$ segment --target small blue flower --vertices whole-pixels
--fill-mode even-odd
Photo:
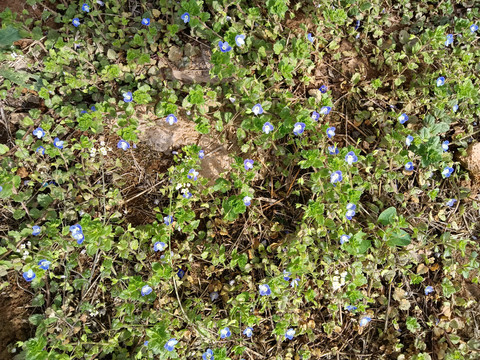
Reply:
[[[32,228],[32,235],[36,236],[40,234],[41,232],[41,227],[37,225],[34,225]]]
[[[444,168],[442,172],[442,176],[445,178],[447,178],[451,176],[451,175],[454,171],[455,170],[451,167],[448,167],[448,166]]]
[[[283,273],[283,278],[285,281],[289,281],[290,279],[291,274],[292,276],[291,272],[290,272],[286,270],[284,270]]]
[[[45,135],[45,131],[41,128],[39,127],[33,131],[32,134],[38,138],[39,139],[43,138]]]
[[[64,141],[61,141],[58,137],[56,138],[55,138],[53,143],[55,147],[59,149],[63,149],[63,147]]]
[[[72,21],[72,23],[74,27],[78,27],[80,25],[80,21],[79,18],[74,18]]]
[[[333,185],[334,184],[338,182],[342,181],[343,177],[342,176],[342,172],[339,170],[332,173],[331,173],[330,177],[330,181]]]
[[[96,111],[96,108],[93,104],[90,109],[93,113],[94,112]]]
[[[325,93],[329,90],[328,89],[326,85],[322,85],[319,89],[319,90],[321,93]]]
[[[44,270],[48,270],[51,264],[51,262],[45,259],[43,259],[38,262],[39,267]]]
[[[339,151],[337,147],[335,146],[329,146],[328,149],[330,155],[335,155],[339,153]]]
[[[319,113],[322,115],[326,115],[330,113],[331,111],[331,107],[327,106],[323,106],[320,110]]]
[[[453,44],[454,39],[454,35],[452,34],[447,34],[445,44],[445,46],[449,46],[449,45]]]
[[[289,328],[286,332],[285,334],[285,338],[289,340],[292,340],[295,335],[295,330],[293,328]]]
[[[434,288],[432,286],[428,286],[426,287],[425,287],[424,291],[425,295],[429,295],[429,294],[434,292]]]
[[[407,114],[403,113],[398,117],[399,122],[402,124],[403,124],[407,121],[408,121],[409,118]]]
[[[455,112],[458,110],[459,106],[460,105],[456,104],[452,107],[452,111]]]
[[[290,284],[291,287],[293,288],[298,286],[300,279],[298,278],[294,279],[293,279]]]
[[[314,41],[314,39],[311,33],[308,33],[307,36],[308,42],[309,40],[312,44]]]
[[[269,286],[270,285],[264,284],[259,286],[259,291],[261,296],[267,296],[271,294],[271,290]]]
[[[45,153],[45,148],[43,146],[39,146],[36,150],[36,153],[40,153],[42,155],[46,154]]]
[[[363,317],[360,321],[359,324],[361,327],[362,325],[362,327],[367,325],[371,320],[372,319],[368,316]]]
[[[148,340],[146,341],[144,341],[144,346],[148,346],[149,342]]]
[[[266,134],[268,134],[274,130],[274,126],[269,122],[265,122],[262,128],[262,131]]]
[[[174,338],[173,338],[169,340],[168,340],[164,347],[167,351],[172,351],[174,350],[174,346],[179,342]]]
[[[179,279],[182,279],[184,277],[185,273],[185,271],[181,268],[179,268],[177,272],[177,277],[178,275]]]
[[[477,26],[479,25],[473,24],[470,26],[470,30],[472,34],[473,33],[477,31],[479,27]]]
[[[318,113],[319,112],[313,111],[311,115],[311,117],[314,121],[318,121],[320,117],[320,114]]]
[[[144,296],[148,295],[154,290],[148,285],[144,285],[141,289],[141,295]]]
[[[249,170],[254,168],[253,167],[254,161],[251,159],[247,159],[245,160],[244,161],[244,166],[245,170]]]
[[[163,242],[156,242],[154,245],[154,251],[156,252],[160,251],[164,251],[166,249],[167,245]]]
[[[2,192],[3,191],[3,187],[1,185],[0,187],[0,192]]]
[[[187,12],[185,12],[185,13],[181,15],[181,20],[185,21],[184,22],[184,23],[188,23],[190,20],[190,14]]]
[[[413,136],[409,135],[408,135],[405,142],[407,146],[407,147],[411,145],[414,139]]]
[[[90,10],[90,8],[88,4],[84,3],[82,6],[81,10],[82,8],[82,12],[83,11],[88,13]]]
[[[69,227],[70,232],[72,232],[72,235],[76,233],[80,233],[83,232],[82,226],[80,224],[76,224]]]
[[[247,327],[243,332],[243,334],[249,338],[252,337],[253,333],[253,328],[251,327]]]
[[[345,306],[345,309],[352,312],[353,311],[357,310],[357,307],[352,305],[349,305]]]
[[[250,206],[251,204],[251,202],[252,198],[248,196],[246,196],[243,198],[243,202],[245,206]]]
[[[357,162],[358,161],[358,157],[356,155],[353,151],[351,151],[347,153],[345,157],[345,162],[346,160],[347,164],[352,165],[352,164]]]
[[[185,198],[188,199],[189,199],[193,196],[192,193],[187,190],[181,195]]]
[[[328,137],[329,138],[333,138],[331,137],[335,136],[335,132],[336,128],[334,127],[329,127],[328,129],[327,127],[326,133]]]
[[[204,150],[200,150],[198,153],[199,159],[204,159],[205,155],[205,154]]]
[[[408,171],[413,171],[414,169],[414,167],[413,162],[407,162],[405,165],[405,170]]]
[[[340,240],[340,244],[342,244],[342,245],[347,242],[349,242],[349,240],[351,237],[351,236],[344,234],[345,235],[341,235]]]
[[[224,42],[221,41],[218,43],[220,51],[224,53],[228,52],[232,50],[232,47],[226,41]]]
[[[166,122],[171,125],[175,124],[175,122],[176,124],[178,120],[177,117],[173,114],[169,114],[166,118]]]
[[[150,18],[143,18],[141,22],[141,24],[145,26],[149,26],[150,24]]]
[[[359,28],[361,23],[359,19],[358,21],[357,19],[356,24],[354,28],[355,31],[359,29],[357,28]]]
[[[189,180],[190,179],[193,179],[194,181],[198,181],[197,180],[199,173],[199,172],[194,169],[190,169],[187,176]]]
[[[442,77],[437,78],[436,82],[436,86],[439,87],[444,85],[445,83],[445,77],[441,76]]]
[[[126,141],[122,139],[120,140],[119,140],[117,144],[117,148],[121,149],[125,151],[130,148],[130,144]]]
[[[133,97],[132,92],[125,92],[127,93],[123,93],[123,101],[126,103],[128,103],[133,101]]]
[[[29,269],[31,270],[27,270],[29,271],[23,273],[23,277],[27,282],[31,282],[36,276],[36,275],[33,271],[33,270]]]
[[[237,46],[242,47],[245,43],[245,35],[241,34],[235,37],[235,41]]]
[[[85,114],[88,112],[85,110],[83,110],[79,113],[81,114]]]
[[[173,218],[170,214],[169,216],[165,216],[164,219],[163,217],[165,225],[167,225],[167,226],[171,224],[172,224],[173,220]]]
[[[356,214],[355,209],[356,209],[356,205],[352,203],[348,203],[350,204],[347,204],[347,208],[346,217],[348,220],[352,220],[352,219],[355,215]]]
[[[442,148],[446,153],[449,149],[449,144],[450,144],[448,140],[445,140],[442,144]]]
[[[77,244],[81,245],[83,242],[85,238],[83,232],[78,232],[76,233],[72,233],[72,237],[77,241]]]
[[[252,108],[252,112],[256,115],[257,115],[263,114],[264,111],[261,104],[257,103],[259,104],[254,105]]]
[[[202,360],[214,360],[214,355],[212,350],[211,349],[207,349],[205,353],[203,353],[202,358]]]
[[[228,327],[227,327],[223,329],[221,329],[220,334],[220,338],[223,339],[227,338],[231,336],[231,333]]]
[[[299,135],[300,135],[304,132],[306,124],[302,122],[296,122],[294,126],[293,133],[298,136]]]
[[[449,200],[446,204],[447,206],[451,207],[455,206],[454,205],[457,201],[457,200],[453,198]]]

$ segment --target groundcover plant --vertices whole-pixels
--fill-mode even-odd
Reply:
[[[479,282],[480,98],[480,4],[476,1],[293,0],[239,1],[213,0],[105,0],[101,1],[31,0],[0,3],[0,202],[0,304],[14,303],[20,312],[1,304],[0,325],[4,359],[480,359],[480,289]],[[21,335],[13,326],[25,321]]]

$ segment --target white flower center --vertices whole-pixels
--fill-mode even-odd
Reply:
[[[244,45],[244,43],[245,43],[243,38],[242,37],[238,37],[240,38],[237,38],[237,43],[240,45]]]
[[[33,272],[31,269],[27,271],[27,277],[31,278],[32,276],[33,278]]]
[[[302,130],[302,126],[300,125],[296,125],[294,129],[295,132],[300,132]]]

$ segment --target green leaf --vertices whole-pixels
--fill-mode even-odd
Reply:
[[[383,225],[387,225],[391,224],[395,220],[397,213],[396,208],[394,207],[389,207],[380,214],[378,218],[378,222]]]
[[[9,150],[8,146],[4,145],[5,144],[0,144],[0,155],[2,155],[9,151]]]
[[[387,245],[391,247],[400,246],[405,246],[410,244],[411,242],[411,238],[409,234],[403,230],[399,229],[394,231],[393,231],[388,235],[390,235],[388,241],[387,240]]]
[[[276,42],[273,48],[276,55],[280,54],[284,47],[284,45],[280,42]]]
[[[22,39],[18,30],[10,26],[6,27],[8,28],[2,29],[0,31],[0,46],[4,47],[8,47],[12,45],[15,41]]]

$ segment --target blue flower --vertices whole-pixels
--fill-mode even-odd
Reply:
[[[432,286],[428,286],[426,287],[425,287],[424,291],[425,295],[429,295],[429,294],[434,292],[434,288]]]
[[[37,225],[34,225],[32,228],[32,235],[36,236],[40,234],[41,232],[41,227]]]
[[[244,202],[245,206],[250,206],[251,204],[251,202],[252,198],[248,196],[245,196],[243,199],[243,204]]]
[[[81,245],[83,242],[85,238],[83,232],[78,232],[76,233],[72,233],[72,237],[77,241],[77,244]]]
[[[40,153],[42,155],[46,154],[45,153],[45,148],[43,146],[39,146],[36,150],[36,153]]]
[[[226,41],[224,42],[221,41],[218,43],[220,51],[224,53],[228,52],[232,50],[232,47]]]
[[[446,153],[449,149],[449,144],[450,144],[448,140],[445,140],[442,144],[442,148]]]
[[[252,337],[253,333],[253,328],[251,327],[247,327],[243,332],[243,334],[247,336],[248,338]]]
[[[333,138],[331,137],[335,136],[335,132],[336,128],[334,127],[329,127],[328,129],[327,127],[326,133],[328,137],[329,138]]]
[[[163,242],[156,242],[154,245],[154,251],[156,252],[160,251],[164,251],[166,249],[167,245]]]
[[[29,269],[31,270],[27,270],[29,271],[23,273],[23,278],[28,282],[32,281],[36,276],[36,275],[33,271],[33,270]]]
[[[168,340],[164,347],[167,351],[172,351],[174,350],[174,346],[179,342],[174,338],[173,338],[169,340]]]
[[[48,270],[51,264],[51,262],[45,259],[43,259],[38,262],[39,267],[44,270]]]
[[[351,151],[347,153],[345,157],[345,162],[346,160],[347,164],[351,165],[356,162],[358,161],[358,157],[356,155],[353,151]]]
[[[330,177],[330,181],[333,185],[334,184],[338,182],[342,181],[343,177],[342,176],[342,172],[339,170],[332,173],[331,173]]]
[[[122,139],[120,140],[119,140],[117,144],[117,148],[121,149],[125,151],[130,148],[130,144],[126,141]]]
[[[123,93],[123,101],[126,103],[128,103],[133,101],[133,97],[132,92],[125,92],[127,93]]]
[[[245,35],[241,34],[235,37],[235,41],[237,46],[242,47],[245,43]]]
[[[75,18],[72,20],[72,24],[76,27],[78,27],[80,25],[80,21],[79,18]]]
[[[200,150],[198,153],[199,158],[202,159],[206,156],[205,155],[204,150]]]
[[[300,279],[299,278],[295,278],[297,279],[292,280],[290,284],[291,287],[297,287],[299,283]]]
[[[293,132],[295,135],[299,135],[303,133],[305,129],[306,124],[302,122],[296,122],[294,126]]]
[[[290,272],[286,270],[284,270],[283,273],[283,278],[285,281],[289,281],[290,279],[291,274],[292,276],[291,272]]]
[[[211,349],[207,349],[205,353],[203,353],[202,358],[204,360],[214,360],[214,358],[213,351]]]
[[[335,146],[329,146],[328,148],[329,154],[334,155],[338,154],[339,152],[338,148]]]
[[[320,110],[319,113],[322,115],[326,115],[330,113],[331,111],[331,107],[327,106],[323,106]]]
[[[454,205],[457,201],[457,200],[453,198],[449,200],[446,204],[447,206],[451,207],[455,206]]]
[[[262,128],[262,130],[265,134],[269,134],[270,132],[274,130],[274,126],[269,122],[265,122]]]
[[[345,242],[349,242],[349,240],[351,237],[351,236],[344,234],[345,235],[341,235],[340,240],[340,244],[344,244]]]
[[[39,139],[43,138],[45,135],[45,131],[41,128],[39,127],[33,131],[32,134],[38,138]]]
[[[220,338],[223,339],[227,338],[231,336],[231,333],[228,327],[227,327],[223,329],[221,329],[220,334]]]
[[[349,305],[345,306],[345,308],[346,310],[351,311],[357,310],[357,307],[352,305]]]
[[[244,161],[244,166],[245,170],[249,170],[254,168],[253,167],[254,161],[251,159],[247,159],[245,160]]]
[[[450,46],[448,45],[453,44],[454,39],[454,35],[452,34],[447,34],[445,44],[445,46]]]
[[[178,120],[177,117],[173,114],[169,114],[166,118],[166,122],[171,125],[175,124],[175,122],[176,124]]]
[[[408,121],[409,118],[407,114],[403,113],[398,117],[399,122],[402,124],[403,124],[407,121]]]
[[[349,220],[352,220],[353,216],[355,216],[356,212],[355,213],[356,205],[352,203],[348,203],[350,204],[347,204],[346,218]]]
[[[269,286],[270,285],[264,284],[259,286],[259,291],[261,296],[267,296],[271,294],[271,290]]]
[[[414,169],[414,167],[413,162],[407,162],[405,165],[405,170],[408,171],[413,171]]]
[[[189,199],[193,196],[192,193],[185,189],[184,188],[184,193],[182,195],[184,198]]]
[[[149,26],[150,24],[150,18],[143,18],[141,22],[141,24],[145,26]]]
[[[445,83],[445,77],[441,76],[442,77],[437,78],[436,82],[436,86],[439,87],[444,85]]]
[[[165,216],[164,219],[163,217],[165,225],[167,225],[167,226],[171,224],[172,224],[173,220],[173,218],[170,214],[169,216]]]
[[[442,172],[442,176],[445,178],[447,178],[451,176],[451,175],[454,171],[455,170],[451,167],[448,167],[448,166],[444,168]]]
[[[313,111],[311,115],[311,117],[314,121],[318,121],[320,117],[320,114],[318,113],[319,112]]]
[[[3,191],[3,187],[1,185],[0,188],[0,192]]]
[[[144,346],[148,346],[149,342],[148,340],[146,341],[144,341]]]
[[[81,10],[82,8],[82,12],[83,11],[88,13],[90,10],[90,8],[88,4],[84,3],[82,6]]]
[[[456,104],[452,107],[452,111],[455,112],[458,110],[459,106],[460,105]]]
[[[148,295],[154,290],[148,285],[144,285],[141,289],[141,295],[144,296]]]
[[[473,24],[470,26],[470,30],[472,34],[473,33],[477,31],[479,27],[477,26],[479,25]]]
[[[372,319],[368,316],[363,317],[360,321],[359,324],[361,327],[362,325],[362,327],[367,325],[371,320]]]
[[[358,21],[357,19],[356,24],[354,28],[354,30],[357,30],[360,26],[361,23],[359,19]]]
[[[321,93],[325,93],[329,90],[328,89],[326,85],[322,85],[319,89],[319,90]]]
[[[72,232],[72,235],[76,233],[80,233],[83,232],[82,226],[80,224],[76,224],[69,227],[70,232]]]
[[[260,103],[257,104],[252,107],[252,112],[256,115],[264,114],[263,113],[264,111]]]
[[[53,143],[55,147],[59,149],[63,149],[63,147],[64,141],[62,141],[57,137],[55,138]]]
[[[93,113],[94,112],[96,111],[96,108],[93,104],[90,109]]]
[[[405,142],[407,146],[407,147],[411,145],[414,139],[413,136],[409,135],[408,135]]]
[[[289,340],[292,340],[295,335],[295,330],[293,328],[289,328],[286,332],[285,334],[285,338]]]
[[[197,180],[199,173],[199,172],[194,169],[190,169],[187,176],[189,180],[190,179],[193,179],[195,181]]]
[[[83,110],[79,113],[81,114],[85,114],[88,112],[85,110]]]
[[[181,15],[181,19],[185,22],[183,23],[188,23],[190,20],[190,14],[187,12],[185,12],[185,13]]]
[[[178,275],[179,279],[182,279],[184,277],[185,273],[185,271],[181,268],[179,268],[177,272],[177,277]]]
[[[311,33],[309,33],[307,34],[307,38],[312,44],[314,42],[314,38],[313,38]]]

